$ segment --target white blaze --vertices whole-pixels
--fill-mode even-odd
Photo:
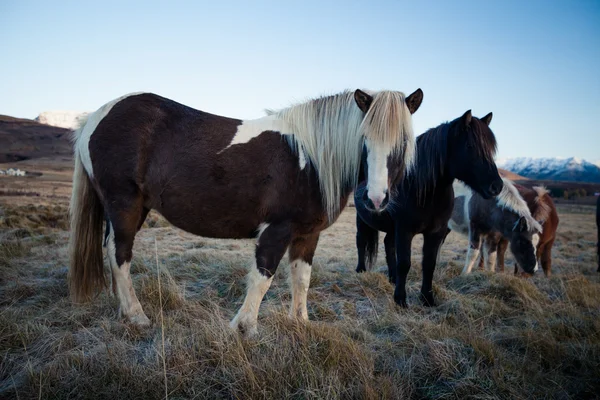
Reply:
[[[388,190],[388,173],[387,162],[389,151],[382,145],[366,140],[367,152],[368,175],[367,188],[367,193],[368,197],[373,203],[377,209],[383,201]]]

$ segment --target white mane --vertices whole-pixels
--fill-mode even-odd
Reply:
[[[503,188],[500,194],[496,198],[497,203],[500,207],[508,209],[525,218],[529,231],[536,231],[540,233],[542,232],[542,227],[532,216],[529,208],[525,200],[521,196],[513,182],[506,178],[502,177],[503,183]]]
[[[292,148],[305,157],[307,163],[317,171],[324,206],[331,222],[339,215],[341,199],[346,189],[356,187],[361,161],[361,154],[365,138],[377,142],[389,148],[404,160],[406,170],[413,165],[415,141],[412,129],[412,119],[405,102],[405,95],[400,92],[383,91],[379,92],[368,92],[374,99],[366,115],[357,107],[353,91],[346,91],[336,95],[319,98],[278,111],[267,110],[267,114],[283,120],[292,130],[294,134],[284,136]]]

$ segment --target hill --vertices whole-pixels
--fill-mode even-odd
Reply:
[[[71,157],[72,152],[69,137],[70,130],[68,129],[51,126],[39,123],[33,120],[16,118],[8,116],[0,115],[0,163],[12,163],[20,161],[41,158],[50,158]]]

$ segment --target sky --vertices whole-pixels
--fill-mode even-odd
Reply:
[[[349,89],[398,90],[408,94],[420,87],[424,92],[424,102],[413,118],[416,135],[461,115],[469,109],[479,118],[492,111],[494,115],[491,125],[499,144],[498,158],[521,157],[578,157],[590,160],[600,160],[600,0],[540,1],[352,1],[162,1],[55,1],[1,0],[0,5],[0,114],[30,119],[47,110],[92,111],[111,100],[129,92],[149,91],[204,111],[241,119],[260,118],[265,108],[282,108],[297,102]]]

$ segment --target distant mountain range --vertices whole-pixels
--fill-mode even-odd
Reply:
[[[590,162],[574,157],[568,158],[515,158],[503,160],[496,162],[499,167],[530,179],[578,182],[591,182],[600,183],[600,161]]]

